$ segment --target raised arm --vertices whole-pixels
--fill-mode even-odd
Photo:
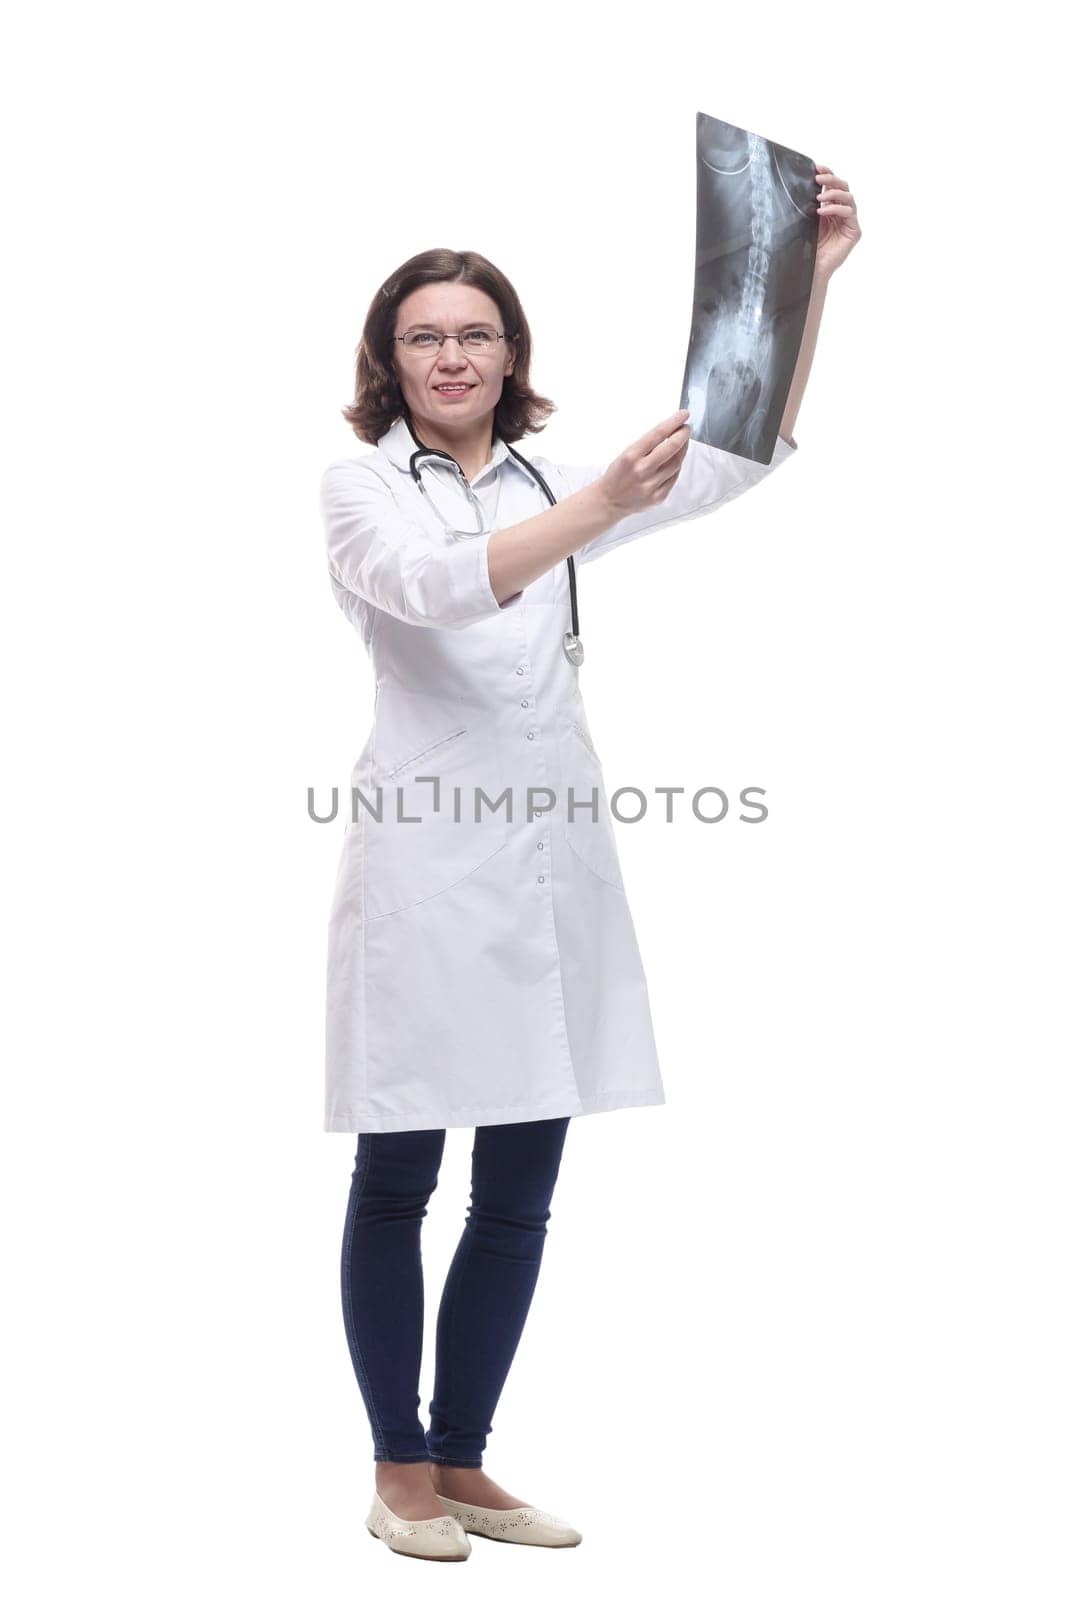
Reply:
[[[507,528],[445,541],[427,535],[402,508],[388,482],[366,461],[344,457],[325,468],[319,488],[329,570],[337,600],[348,614],[348,596],[357,596],[409,625],[461,629],[495,615],[517,602],[525,587],[583,543],[608,528],[617,515],[605,502],[598,482],[571,495],[550,510]]]
[[[625,516],[574,552],[576,561],[585,563],[655,530],[713,512],[760,482],[797,451],[796,443],[778,436],[770,464],[760,464],[690,438],[681,469],[667,497],[659,503]],[[578,493],[604,476],[606,466],[556,466],[567,493]]]
[[[560,491],[559,504],[518,524],[444,543],[427,535],[401,508],[391,488],[371,464],[352,458],[330,463],[323,475],[320,494],[330,573],[341,604],[354,594],[399,619],[420,627],[463,628],[494,615],[517,601],[526,586],[572,553],[583,559],[656,527],[710,510],[771,470],[702,446],[691,448],[708,453],[687,468],[691,442],[679,411],[638,440],[605,468],[554,469]],[[572,482],[571,472],[589,481]]]

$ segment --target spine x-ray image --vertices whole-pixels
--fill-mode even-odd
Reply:
[[[694,294],[690,343],[680,405],[689,408],[691,438],[764,464],[770,462],[797,360],[811,290],[819,220],[817,210],[818,185],[813,160],[758,135],[697,112],[697,208]]]

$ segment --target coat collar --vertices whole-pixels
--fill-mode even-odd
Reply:
[[[412,434],[405,415],[401,415],[378,441],[377,446],[392,464],[405,474],[409,474],[411,457],[419,448],[419,444]],[[477,484],[487,472],[509,462],[516,468],[535,481],[527,468],[512,455],[504,441],[494,432],[492,453],[489,460],[472,481]],[[426,461],[449,471],[448,464],[439,457],[428,457]]]

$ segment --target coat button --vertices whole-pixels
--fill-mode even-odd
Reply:
[[[539,809],[535,809],[533,814],[538,817],[542,815],[542,811]]]
[[[537,846],[538,850],[544,850],[544,841],[538,841]]]
[[[528,740],[532,740],[535,736],[534,732],[528,731],[526,736]]]
[[[521,705],[523,708],[527,708],[530,702],[526,699],[521,700]]]
[[[542,884],[545,880],[544,875],[539,875],[537,881]]]
[[[522,675],[524,672],[524,667],[520,666],[516,668],[517,674]]]

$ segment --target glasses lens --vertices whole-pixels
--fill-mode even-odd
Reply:
[[[406,333],[403,337],[403,341],[407,349],[411,351],[433,353],[440,347],[439,335],[427,330],[414,330]]]
[[[485,352],[495,349],[498,340],[496,332],[486,327],[480,327],[466,331],[462,338],[463,346],[470,351],[479,352]]]

